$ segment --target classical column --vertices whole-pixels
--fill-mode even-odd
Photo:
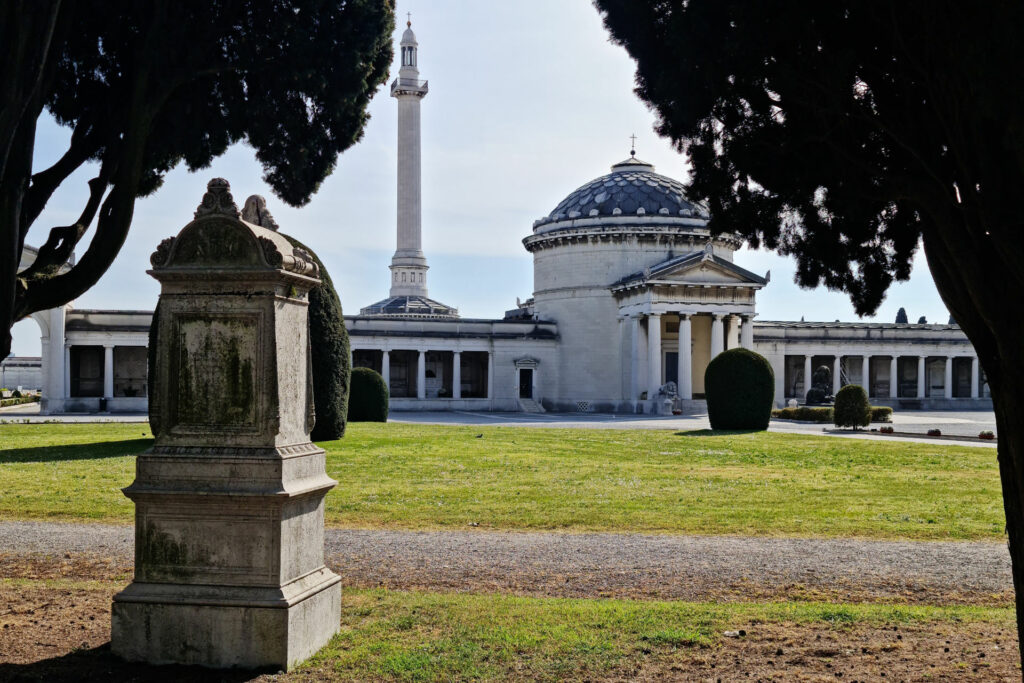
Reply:
[[[947,356],[945,366],[944,391],[946,399],[950,399],[953,398],[953,376],[952,372],[953,366],[953,356]]]
[[[861,382],[866,393],[869,397],[872,395],[872,391],[870,377],[870,356],[862,356],[862,373]]]
[[[390,393],[390,355],[389,350],[382,350],[382,378]]]
[[[689,314],[679,314],[680,319],[679,332],[678,368],[677,375],[678,395],[682,400],[692,400],[692,375],[691,322]]]
[[[113,360],[113,345],[104,345],[103,398],[112,398],[114,393]]]
[[[641,371],[642,365],[641,332],[640,315],[634,315],[630,317],[631,323],[631,373],[630,386],[631,396],[634,400],[639,399],[642,390],[642,375]]]
[[[661,325],[661,315],[657,313],[651,313],[648,318],[648,366],[649,370],[648,383],[648,399],[655,399],[661,386],[662,370]]]
[[[808,355],[804,355],[804,383],[803,392],[804,396],[800,398],[806,398],[806,394],[812,387],[812,357]]]
[[[425,367],[425,350],[418,350],[417,381],[417,399],[424,399],[426,396],[426,391],[425,386],[426,382]]]
[[[918,357],[917,384],[917,398],[925,398],[926,376],[926,358],[923,356]]]
[[[718,355],[724,350],[724,314],[714,313],[711,327],[710,354],[711,360]]]
[[[741,316],[742,323],[740,345],[741,347],[752,351],[754,346],[753,339],[753,316]]]
[[[972,358],[971,371],[971,398],[979,398],[980,394],[980,383],[979,360],[976,356]]]
[[[486,380],[487,396],[488,399],[494,399],[494,394],[493,390],[494,382],[494,363],[493,359],[494,355],[492,351],[488,351],[488,367]]]
[[[833,386],[832,391],[833,395],[837,394],[842,387],[841,374],[841,358],[843,357],[837,354],[834,358],[833,375]]]
[[[898,356],[892,355],[890,363],[889,398],[894,399],[898,397]]]
[[[64,387],[62,397],[65,398],[70,397],[71,387],[71,380],[70,345],[65,345],[64,352],[63,383]]]
[[[461,354],[458,350],[453,352],[452,369],[453,384],[452,391],[452,397],[455,399],[461,399]]]

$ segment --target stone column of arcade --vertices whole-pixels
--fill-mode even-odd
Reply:
[[[138,457],[136,479],[124,492],[135,504],[135,580],[113,599],[111,649],[122,658],[156,664],[195,664],[216,668],[294,667],[320,649],[340,628],[340,578],[324,566],[324,496],[336,483],[325,474],[325,453],[308,439],[314,421],[307,314],[309,290],[319,282],[314,259],[274,230],[242,220],[226,180],[213,179],[193,220],[175,237],[163,241],[152,256],[150,274],[161,283],[156,348],[155,377],[151,377],[150,418],[155,441],[151,449]]]

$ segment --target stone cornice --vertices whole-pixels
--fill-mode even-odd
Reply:
[[[690,219],[680,219],[691,222],[687,224],[638,223],[625,225],[621,224],[612,225],[596,223],[592,225],[581,225],[582,221],[566,221],[564,227],[531,235],[523,239],[524,247],[530,252],[570,244],[612,242],[623,241],[628,239],[666,243],[679,243],[696,244],[706,242],[710,240],[726,249],[737,249],[743,244],[742,239],[736,236],[723,233],[712,237],[709,231]]]

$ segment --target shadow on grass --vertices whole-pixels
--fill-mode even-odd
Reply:
[[[139,454],[153,443],[153,439],[131,439],[126,440],[59,446],[46,446],[0,450],[0,465],[10,463],[34,463],[102,459]]]
[[[693,430],[677,432],[674,433],[675,436],[698,437],[731,436],[766,433],[766,430],[722,430],[701,429],[697,430]]]
[[[229,683],[249,681],[276,670],[213,670],[195,666],[166,665],[158,666],[125,662],[110,652],[110,643],[90,649],[79,649],[65,655],[27,664],[0,663],[0,681],[129,681],[166,683],[184,681],[204,683],[224,682]]]

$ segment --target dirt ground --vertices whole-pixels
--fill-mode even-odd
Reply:
[[[781,681],[1020,681],[1019,658],[1014,631],[989,624],[941,624],[906,627],[857,627],[839,630],[822,625],[749,624],[741,637],[723,637],[712,648],[640,649],[630,659],[630,669],[599,673],[581,672],[578,680]],[[0,586],[0,681],[305,681],[337,680],[339,675],[328,669],[304,671],[286,675],[252,672],[216,672],[190,667],[157,667],[123,663],[109,652],[111,582],[129,582],[132,568],[128,559],[85,553],[67,553],[62,556],[0,554],[0,576],[11,579],[64,579],[83,583],[74,589],[44,587],[38,583]],[[487,586],[444,586],[448,590],[483,589]],[[510,679],[527,679],[525,672],[510,671]],[[435,586],[404,586],[404,588],[441,589]],[[1006,596],[989,596],[995,603]]]

